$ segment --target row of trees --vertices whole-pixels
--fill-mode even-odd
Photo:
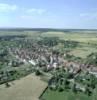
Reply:
[[[37,42],[39,45],[44,45],[50,47],[52,47],[58,45],[59,41],[59,38],[57,37],[46,37],[44,38],[43,38]]]
[[[79,42],[68,40],[61,40],[61,44],[62,42],[64,44],[64,48],[68,48],[72,49],[76,48],[79,44]]]

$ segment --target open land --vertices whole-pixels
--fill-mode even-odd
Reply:
[[[39,97],[44,89],[47,87],[47,83],[40,80],[41,79],[33,74],[31,74],[21,79],[11,82],[10,81],[11,87],[7,88],[6,89],[5,85],[1,85],[0,88],[0,98],[2,98],[2,100],[38,100]]]

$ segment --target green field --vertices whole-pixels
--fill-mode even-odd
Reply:
[[[55,91],[51,91],[50,89],[46,89],[48,90],[43,94],[42,99],[45,100],[97,100],[97,95],[96,97],[97,92],[96,92],[91,96],[87,96],[87,95],[82,93],[78,93],[76,94],[71,91],[65,91],[61,92]]]

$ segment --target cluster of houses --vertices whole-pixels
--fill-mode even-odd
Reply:
[[[74,61],[68,61],[64,59],[64,56],[66,56],[66,54],[63,54],[63,55],[57,52],[52,50],[48,47],[47,46],[39,45],[35,43],[32,43],[30,47],[31,48],[26,48],[28,47],[24,48],[20,47],[21,48],[16,47],[12,48],[9,48],[9,52],[13,55],[20,61],[24,63],[29,63],[33,65],[34,66],[38,65],[40,67],[45,66],[48,70],[54,68],[63,67],[69,70],[70,70],[70,72],[74,73],[78,73],[83,70],[84,72],[84,70],[96,75],[97,77],[97,68],[92,65],[90,65],[88,66],[82,63],[72,62]]]
[[[18,61],[18,64],[22,64],[20,63],[24,64],[28,63],[37,68],[37,66],[43,68],[43,67],[46,68],[47,71],[54,69],[63,67],[63,68],[67,70],[71,73],[74,73],[76,75],[80,73],[82,71],[88,72],[87,71],[91,74],[95,75],[97,78],[97,67],[93,65],[88,65],[87,63],[87,65],[81,62],[80,63],[78,62],[70,61],[63,58],[66,58],[66,54],[61,54],[58,52],[48,47],[49,46],[40,45],[36,43],[33,43],[29,44],[28,42],[28,46],[24,46],[23,48],[23,46],[17,47],[10,47],[8,48],[10,55],[14,56],[17,60],[15,61]],[[4,74],[5,76],[2,76],[2,73],[0,73],[1,77],[0,75],[0,80],[2,80],[2,77],[6,78],[5,81],[7,78],[5,77],[7,77],[6,73]],[[85,91],[85,88],[80,86],[80,84],[77,84],[77,88],[79,88],[79,87],[83,90],[81,91]],[[9,65],[12,65],[12,62],[10,62]],[[75,80],[69,80],[72,81],[71,83],[75,82],[73,81]],[[22,45],[21,42],[20,44]],[[20,66],[15,66],[18,67]]]
[[[64,59],[62,58],[64,58],[62,54],[61,56],[58,52],[52,51],[47,47],[45,46],[41,46],[37,45],[37,46],[33,44],[32,44],[31,48],[10,48],[9,51],[11,54],[15,56],[18,60],[23,62],[24,63],[29,63],[33,65],[34,66],[39,65],[41,68],[41,65],[45,65],[44,66],[48,68],[46,69],[56,68],[60,66],[63,66],[64,64]]]

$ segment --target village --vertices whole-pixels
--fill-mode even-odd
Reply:
[[[12,38],[4,39],[1,38],[2,43],[10,41],[11,42],[9,46],[9,44],[5,44],[5,46],[0,55],[1,59],[1,65],[7,67],[2,67],[0,71],[0,84],[5,84],[6,87],[10,87],[11,86],[10,82],[21,78],[31,74],[34,73],[35,73],[35,75],[42,78],[43,77],[45,77],[46,78],[42,80],[44,80],[47,82],[48,86],[47,85],[47,90],[63,92],[62,91],[68,90],[72,90],[75,93],[79,92],[86,93],[86,95],[87,95],[91,96],[96,87],[97,79],[97,73],[96,62],[97,58],[96,53],[93,53],[91,54],[85,59],[80,58],[70,54],[70,51],[67,51],[61,52],[54,48],[58,48],[57,46],[60,44],[64,45],[65,50],[67,48],[68,48],[72,50],[73,49],[77,46],[78,46],[78,43],[72,41],[68,41],[58,40],[59,39],[55,37],[51,38],[34,39],[30,39],[27,37],[20,38],[16,36],[17,37]],[[60,48],[59,48],[60,51],[62,49]]]
[[[78,91],[81,90],[84,92],[85,92],[87,88],[83,87],[85,86],[78,83],[75,83],[76,78],[80,79],[79,78],[80,73],[83,76],[87,74],[87,73],[94,76],[96,79],[97,75],[97,69],[95,63],[94,65],[90,62],[86,60],[86,62],[85,63],[81,62],[82,60],[79,58],[75,57],[71,55],[67,52],[60,53],[59,51],[55,50],[53,50],[53,46],[57,45],[56,39],[55,37],[55,41],[48,40],[48,42],[51,44],[48,46],[43,44],[45,43],[41,42],[43,43],[37,42],[32,42],[35,40],[22,39],[18,40],[18,42],[17,46],[12,46],[14,45],[9,46],[5,46],[7,47],[6,50],[8,54],[6,54],[4,56],[5,61],[9,67],[7,67],[7,70],[1,70],[0,75],[1,84],[4,83],[7,85],[5,86],[9,86],[8,81],[11,81],[18,78],[19,77],[21,77],[21,76],[18,75],[18,77],[16,75],[15,78],[12,78],[16,72],[15,68],[19,68],[22,66],[20,65],[25,66],[25,71],[22,77],[28,74],[32,73],[33,71],[33,69],[36,73],[36,75],[40,75],[46,73],[50,73],[52,74],[52,78],[49,80],[52,80],[52,82],[50,82],[50,88],[52,85],[54,89],[57,85],[54,80],[56,80],[56,78],[55,79],[53,78],[56,72],[56,77],[60,77],[59,78],[56,83],[58,83],[60,79],[61,80],[62,82],[63,78],[67,79],[71,84],[75,84],[73,85]],[[64,75],[66,71],[67,74],[68,72],[67,76],[72,75],[69,78],[63,77],[61,77],[57,74],[59,73],[59,74],[61,73],[57,71],[61,69],[62,73],[62,75]],[[12,59],[9,60],[5,59],[5,57],[6,55],[10,55]],[[71,60],[71,58],[78,59],[80,59],[80,61],[75,60]],[[84,79],[84,77],[79,81],[83,80],[87,80],[88,79]],[[94,58],[95,61],[96,57],[96,55]],[[9,40],[12,41],[13,41],[13,39]],[[66,43],[65,41],[65,45],[66,47]],[[91,92],[89,89],[89,93]],[[63,71],[65,70],[65,72],[64,73]],[[62,43],[64,43],[63,40]],[[95,81],[94,84],[96,84]],[[31,67],[26,67],[29,66]],[[62,84],[64,83],[59,83]],[[68,41],[67,43],[69,43]],[[17,39],[16,40],[17,42]],[[1,56],[2,58],[2,55]],[[61,79],[62,78],[62,80]]]

